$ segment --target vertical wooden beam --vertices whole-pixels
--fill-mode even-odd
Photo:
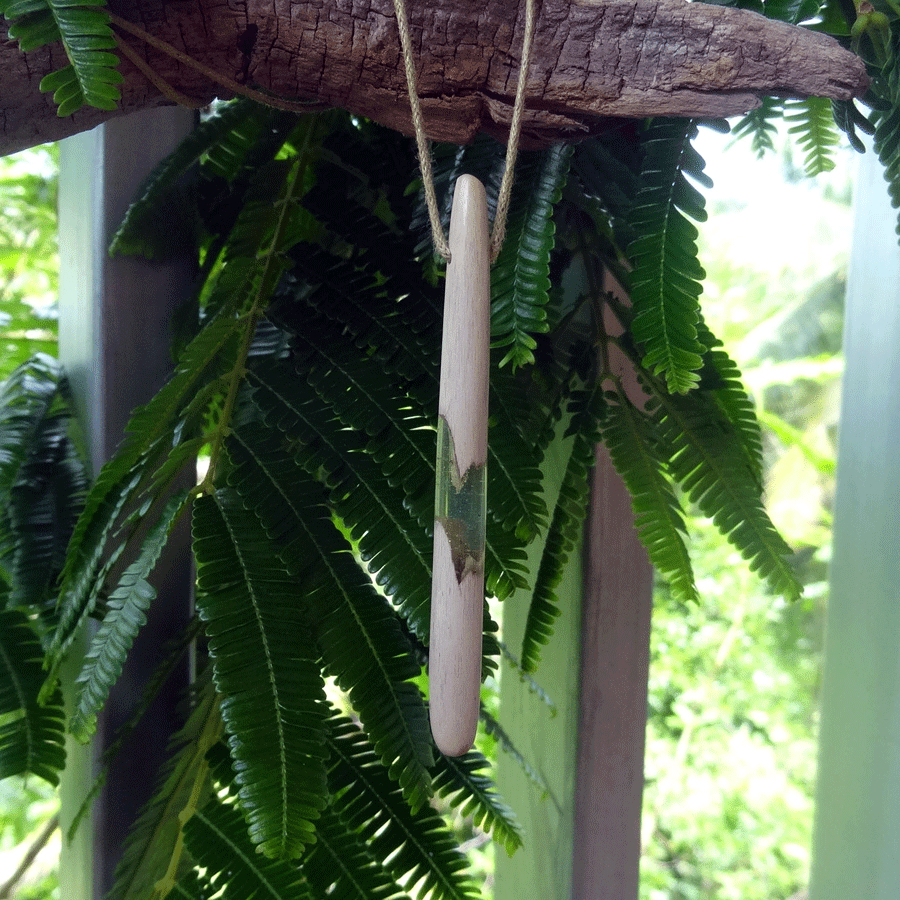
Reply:
[[[575,551],[557,591],[561,610],[550,645],[545,650],[537,679],[556,703],[555,717],[516,677],[504,676],[501,686],[501,719],[530,763],[549,781],[550,793],[546,797],[501,754],[497,777],[500,790],[523,820],[527,844],[511,861],[497,853],[495,900],[637,900],[653,571],[634,528],[630,496],[604,448],[598,448],[583,548]],[[544,467],[545,496],[550,509],[555,504],[565,464],[567,443],[558,439],[551,445]],[[507,599],[504,609],[504,638],[513,649],[523,633],[529,595]],[[583,270],[574,265],[565,276],[564,289],[579,295],[590,289]],[[641,396],[636,378],[624,356],[611,361],[633,397]],[[542,548],[534,548],[529,553],[529,571],[536,571]],[[608,289],[621,290],[610,281]]]
[[[839,443],[830,594],[827,617],[811,891],[811,900],[895,900],[900,894],[900,592],[900,390],[900,254],[895,233],[896,211],[891,208],[880,165],[871,151],[862,158],[856,192],[853,249],[849,270],[844,349],[846,358]]]
[[[597,900],[638,900],[640,831],[647,702],[653,572],[633,525],[631,497],[603,447],[598,448],[585,550],[584,594],[582,601],[581,656],[572,888],[570,897]]]
[[[499,849],[495,856],[495,900],[564,900],[570,896],[572,868],[573,806],[575,792],[579,686],[579,633],[581,618],[582,566],[580,547],[575,547],[557,592],[561,605],[551,642],[544,648],[536,679],[555,704],[553,710],[505,665],[501,680],[500,719],[519,751],[547,785],[547,792],[542,792],[515,761],[499,751],[497,779],[500,791],[519,817],[525,831],[525,846],[510,859]],[[519,654],[531,593],[523,590],[503,602],[503,640],[514,653]],[[549,448],[542,468],[547,504],[553,509],[568,459],[569,442],[556,439]],[[530,573],[536,573],[543,549],[542,545],[529,547],[528,564]]]
[[[60,357],[72,380],[94,474],[120,443],[126,422],[135,406],[147,401],[165,380],[171,369],[171,320],[173,311],[191,290],[194,275],[191,247],[180,257],[162,264],[108,256],[109,242],[142,179],[193,128],[194,114],[183,109],[167,108],[118,119],[62,142],[60,167]],[[68,900],[99,900],[109,889],[128,826],[150,795],[169,735],[178,725],[174,707],[188,681],[186,664],[179,676],[171,679],[107,775],[105,787],[89,821],[84,823],[74,845],[65,845],[61,871],[61,895]],[[61,824],[65,831],[95,776],[98,756],[133,710],[146,680],[158,660],[163,641],[183,628],[188,616],[192,577],[187,524],[173,538],[154,579],[158,595],[99,724],[94,746],[85,749],[72,746],[62,791]]]

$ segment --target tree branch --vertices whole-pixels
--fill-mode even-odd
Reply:
[[[46,823],[26,852],[20,864],[9,879],[0,887],[0,900],[6,900],[12,896],[12,892],[25,875],[41,851],[59,826],[59,817],[56,813]]]
[[[527,146],[574,140],[602,129],[605,117],[643,117],[651,115],[722,116],[748,112],[765,95],[822,96],[840,100],[863,94],[868,83],[863,62],[828,36],[766,19],[752,12],[682,0],[542,0],[528,81],[523,138]],[[323,0],[317,3],[274,3],[257,0],[111,0],[112,11],[229,79],[294,102],[311,100],[345,108],[411,135],[412,127],[392,0]],[[507,0],[432,0],[427,4],[411,4],[410,21],[420,97],[429,136],[435,139],[466,144],[481,130],[505,140],[512,112],[524,23],[524,5]],[[37,91],[42,75],[65,64],[61,51],[44,49],[24,55],[9,41],[0,44],[5,89],[0,100],[0,151],[5,152],[84,130],[116,114],[88,110],[57,121],[50,98]],[[129,37],[132,48],[175,90],[199,101],[231,96],[229,91],[170,55]],[[122,60],[123,96],[120,114],[168,102],[130,61]]]

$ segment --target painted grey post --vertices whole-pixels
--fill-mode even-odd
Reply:
[[[63,141],[61,146],[59,218],[60,244],[60,358],[72,378],[94,474],[121,441],[132,408],[148,399],[164,382],[172,364],[170,346],[172,311],[190,292],[193,276],[189,247],[183,257],[160,265],[136,259],[110,258],[106,248],[143,177],[193,128],[194,114],[184,109],[166,108],[125,117]],[[168,736],[176,726],[175,705],[186,683],[187,668],[170,682],[148,714],[145,723],[126,746],[123,758],[109,771],[106,784],[90,818],[82,825],[73,844],[64,843],[61,867],[61,896],[68,900],[99,900],[108,890],[129,821],[148,797]],[[64,833],[96,774],[99,753],[131,711],[142,683],[154,666],[161,641],[181,629],[189,612],[191,573],[188,530],[184,527],[160,565],[155,583],[159,594],[100,722],[94,745],[85,749],[69,744],[69,760],[63,781],[61,822]]]
[[[839,445],[831,585],[826,634],[811,900],[896,900],[900,895],[900,252],[895,231],[896,211],[891,209],[880,166],[871,151],[862,160],[857,190],[853,248],[849,276],[844,346],[846,359]]]

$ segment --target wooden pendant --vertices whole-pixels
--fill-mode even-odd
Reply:
[[[472,747],[477,727],[480,695],[483,611],[490,314],[490,239],[484,185],[475,177],[464,174],[456,181],[449,234],[450,259],[446,275],[440,383],[429,670],[431,731],[438,747],[445,755],[460,756]]]

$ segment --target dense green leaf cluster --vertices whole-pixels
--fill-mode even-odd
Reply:
[[[523,840],[515,817],[486,776],[484,756],[444,759],[431,743],[424,672],[428,654],[435,439],[443,276],[423,236],[425,219],[412,146],[403,137],[339,112],[297,117],[239,100],[218,110],[152,175],[116,237],[116,248],[164,260],[172,215],[197,242],[201,278],[180,319],[177,362],[170,381],[132,417],[122,445],[84,497],[68,441],[64,383],[48,361],[39,358],[7,384],[0,442],[0,477],[8,494],[56,449],[42,486],[71,510],[49,544],[30,543],[29,522],[16,520],[3,533],[14,641],[2,658],[0,726],[11,721],[7,767],[51,777],[61,767],[58,668],[90,618],[99,621],[76,682],[71,732],[87,741],[155,597],[154,570],[177,523],[190,517],[197,574],[196,614],[172,655],[200,634],[209,666],[199,679],[185,726],[173,742],[171,761],[129,839],[112,896],[149,899],[157,889],[177,896],[292,897],[475,897],[479,892],[439,807],[454,808],[488,830],[511,853]],[[696,122],[629,123],[577,146],[521,154],[510,214],[509,239],[492,273],[492,364],[486,586],[498,601],[530,588],[531,604],[521,654],[523,674],[535,670],[561,602],[555,591],[584,524],[595,445],[604,439],[633,496],[639,533],[678,597],[696,597],[681,497],[698,504],[775,592],[797,595],[786,548],[762,508],[759,429],[737,371],[700,318],[696,232],[687,217],[703,217],[703,162],[691,144]],[[448,210],[453,178],[462,171],[482,176],[494,209],[504,148],[483,138],[469,147],[436,149],[440,208]],[[545,498],[540,469],[550,443],[562,448],[566,468],[558,498]],[[483,673],[499,666],[497,629],[485,605]],[[483,712],[485,731],[539,780],[493,716]],[[536,572],[525,569],[527,544],[544,547]],[[611,290],[605,272],[616,272],[635,304]],[[167,662],[147,682],[151,694],[169,671]]]

